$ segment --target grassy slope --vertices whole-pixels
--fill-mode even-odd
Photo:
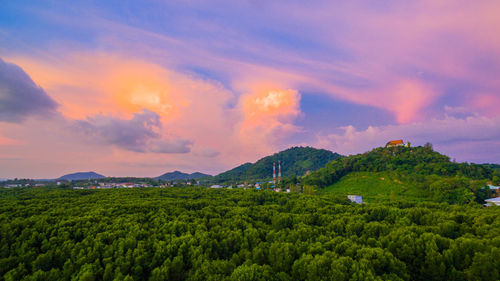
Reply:
[[[368,202],[382,202],[391,200],[391,192],[394,192],[394,199],[404,199],[410,201],[421,201],[428,200],[423,192],[416,187],[410,184],[404,183],[385,172],[354,172],[342,177],[339,181],[334,184],[329,186],[323,190],[319,190],[320,193],[332,193],[342,195],[359,195],[363,196],[363,201]]]

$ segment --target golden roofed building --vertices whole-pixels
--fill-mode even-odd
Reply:
[[[391,140],[393,141],[389,141],[386,145],[386,147],[392,147],[405,146],[405,142],[404,144],[403,140]]]

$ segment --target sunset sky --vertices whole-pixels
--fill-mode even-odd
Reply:
[[[436,150],[460,161],[500,164],[500,0],[344,1],[197,1],[122,1],[1,1],[0,18],[0,178],[52,178],[76,171],[95,171],[107,176],[156,176],[174,170],[215,174],[293,146],[310,146],[327,149],[346,155],[364,152],[394,139],[402,139],[418,146],[430,141]]]

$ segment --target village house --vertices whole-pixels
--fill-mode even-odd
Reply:
[[[349,200],[353,203],[362,204],[362,196],[358,195],[349,195],[347,196]]]
[[[493,194],[500,197],[500,188],[499,186],[489,185],[488,184],[489,189],[493,191],[495,193]]]
[[[498,197],[494,198],[486,199],[485,202],[486,202],[485,206],[500,206],[500,197]]]

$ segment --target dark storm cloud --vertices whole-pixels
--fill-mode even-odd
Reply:
[[[161,135],[157,132],[161,125],[160,117],[157,113],[144,109],[141,113],[135,113],[132,119],[122,119],[110,116],[100,114],[86,119],[76,121],[78,129],[82,130],[87,137],[92,140],[103,144],[114,145],[121,148],[137,152],[172,153],[186,153],[190,152],[191,141],[182,139],[177,139],[169,140],[161,139]]]
[[[42,88],[38,86],[22,68],[14,64],[6,62],[0,58],[0,121],[16,123],[20,123],[29,116],[40,116],[45,117],[55,114],[58,104],[49,96],[45,92]]]

